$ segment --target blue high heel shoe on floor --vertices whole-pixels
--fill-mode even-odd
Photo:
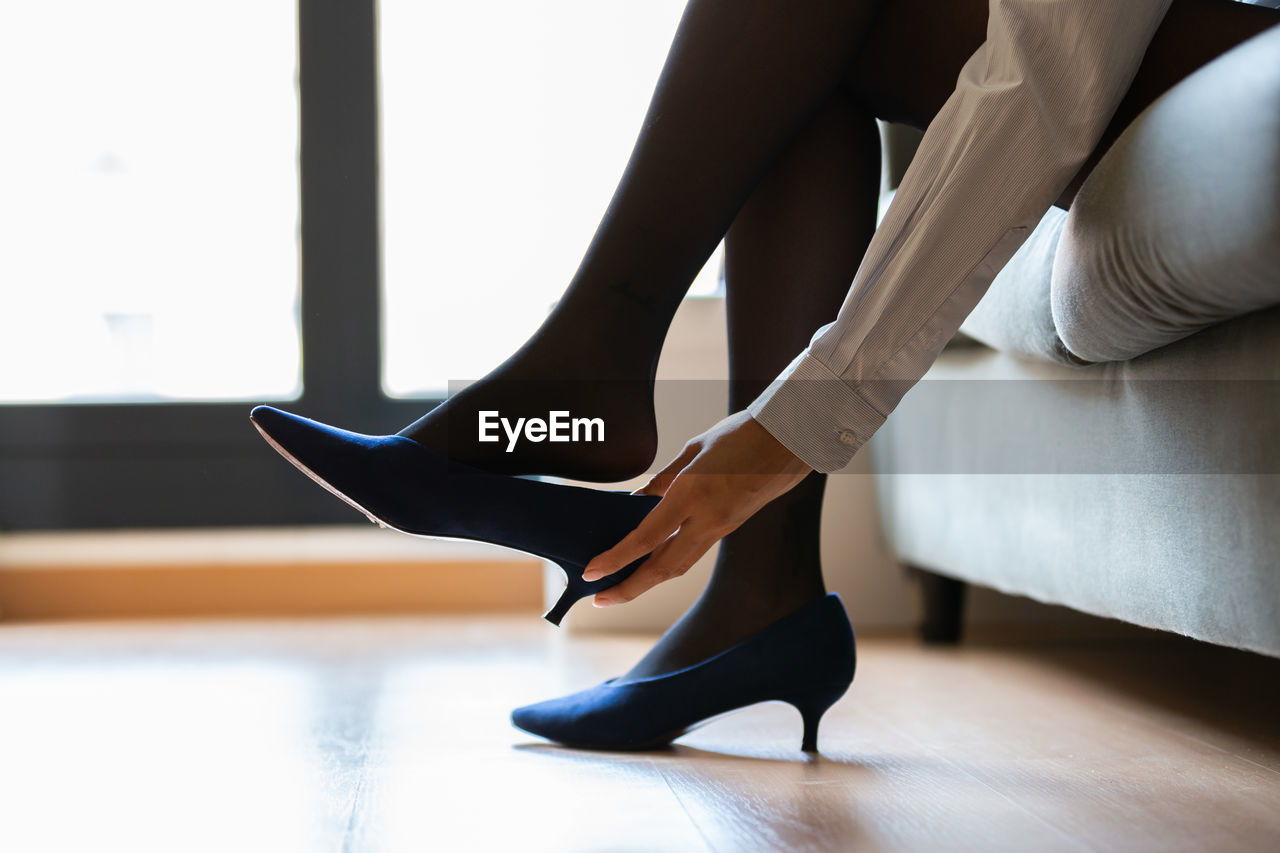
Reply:
[[[566,574],[566,591],[544,618],[557,626],[574,602],[620,583],[638,567],[640,560],[609,576],[589,583],[580,578],[589,559],[616,544],[637,525],[659,501],[657,497],[563,485],[489,473],[451,460],[403,436],[370,436],[343,430],[266,406],[258,406],[249,418],[268,443],[308,477],[382,526],[413,535],[482,541],[529,553],[556,562]]]
[[[512,724],[525,731],[576,748],[616,750],[645,750],[664,746],[709,718],[762,701],[779,700],[792,704],[800,713],[803,724],[802,750],[816,752],[818,727],[823,714],[847,691],[856,670],[855,634],[838,594],[827,594],[727,650],[687,668],[664,675],[622,682],[614,678],[581,692],[516,709],[512,714]]]

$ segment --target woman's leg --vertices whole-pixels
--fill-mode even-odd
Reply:
[[[691,0],[678,30],[631,158],[612,201],[565,296],[533,337],[500,368],[400,432],[456,458],[508,473],[554,473],[582,479],[615,480],[636,474],[650,464],[656,445],[651,389],[652,374],[671,316],[692,279],[769,165],[840,84],[877,116],[925,126],[950,93],[960,66],[984,40],[987,0],[823,0],[791,5],[773,0]],[[1209,60],[1275,21],[1273,11],[1222,0],[1176,0],[1103,146],[1153,97]],[[524,444],[518,454],[476,441],[477,410],[494,409],[508,417],[543,416],[552,408],[605,419],[607,442],[598,445]]]
[[[617,480],[640,473],[651,463],[656,446],[651,383],[660,348],[673,314],[694,276],[714,249],[760,177],[840,83],[872,17],[877,0],[812,0],[799,4],[767,0],[692,0],[684,13],[628,166],[568,291],[535,335],[498,369],[400,432],[453,457],[507,473],[550,473],[591,480]],[[552,409],[605,419],[605,444],[522,444],[517,453],[504,454],[502,445],[477,443],[477,410],[496,409],[505,417],[542,416]]]
[[[886,0],[846,77],[845,85],[854,98],[868,107],[878,118],[925,129],[954,89],[960,68],[985,39],[987,0],[953,0],[947,4],[928,0]],[[1133,81],[1093,154],[1057,201],[1065,209],[1096,163],[1134,118],[1159,96],[1205,64],[1262,31],[1280,23],[1280,13],[1272,9],[1226,0],[1174,0],[1151,42]]]
[[[880,177],[880,141],[874,118],[837,94],[806,127],[755,190],[730,227],[725,243],[731,411],[744,409],[808,342],[814,331],[837,313],[874,229]],[[627,676],[650,676],[694,663],[741,640],[824,593],[819,553],[821,508],[825,477],[815,473],[722,540],[711,580],[698,601]]]
[[[924,0],[889,0],[868,34],[866,51],[851,65],[846,98],[834,97],[759,185],[729,229],[726,250],[731,374],[735,379],[730,409],[742,409],[805,345],[813,331],[835,316],[871,235],[878,183],[879,149],[871,114],[925,127],[949,95],[960,68],[985,37],[986,0],[960,0],[946,5]],[[723,541],[711,580],[699,599],[625,677],[657,675],[699,661],[742,640],[824,592],[818,555],[823,478],[816,475],[768,506]],[[1207,0],[1176,2],[1101,147],[1107,146],[1145,106],[1193,70],[1277,20],[1276,14],[1254,15],[1257,9]],[[1093,168],[1089,163],[1075,185]]]

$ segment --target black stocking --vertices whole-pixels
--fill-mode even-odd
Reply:
[[[879,138],[874,120],[843,97],[835,96],[802,133],[757,188],[729,229],[726,245],[726,273],[731,376],[730,410],[739,412],[804,348],[815,329],[834,316],[843,299],[874,228],[880,164]],[[767,506],[722,541],[712,577],[701,598],[627,676],[653,675],[696,662],[739,641],[824,593],[819,551],[822,498],[825,477],[816,473]]]
[[[845,94],[832,97],[755,190],[731,227],[726,246],[732,411],[740,410],[802,349],[815,329],[835,316],[872,232],[880,153],[871,115],[926,127],[951,91],[959,68],[985,38],[986,0],[963,0],[941,5],[928,0],[888,0],[873,22],[862,51],[849,66]],[[701,597],[626,677],[643,677],[686,666],[729,647],[823,593],[819,551],[823,478],[816,474],[762,510],[722,542],[712,578]],[[1280,19],[1274,12],[1220,0],[1177,0],[1156,37],[1134,83],[1103,140],[1102,149],[1153,99],[1199,66]],[[1098,157],[1094,157],[1063,197],[1065,207]]]
[[[675,309],[693,279],[767,169],[839,85],[875,11],[873,0],[814,0],[801,4],[765,0],[693,0],[685,11],[629,163],[607,211],[565,296],[531,339],[499,368],[400,432],[458,459],[501,472],[554,474],[599,481],[624,479],[648,468],[656,449],[651,382],[660,348]],[[516,453],[504,453],[505,445],[476,442],[478,410],[497,410],[505,417],[546,417],[549,410],[566,410],[577,416],[605,419],[604,444],[521,443]],[[835,312],[830,310],[807,321],[806,334]]]
[[[579,479],[613,481],[638,474],[651,463],[657,444],[652,405],[652,376],[670,320],[688,286],[762,176],[837,89],[846,90],[872,115],[925,127],[953,88],[959,69],[985,38],[987,0],[810,0],[801,4],[767,0],[691,0],[674,40],[630,160],[609,207],[565,295],[533,337],[489,375],[400,432],[451,456],[502,472],[558,474]],[[1100,150],[1153,98],[1207,61],[1277,21],[1274,11],[1223,0],[1175,0]],[[544,417],[552,409],[605,420],[604,444],[523,444],[517,453],[504,453],[504,444],[478,444],[476,412],[493,409],[508,417]],[[816,316],[811,332],[835,312]],[[1067,205],[1078,180],[1063,198]]]

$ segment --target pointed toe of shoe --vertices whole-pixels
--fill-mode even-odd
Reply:
[[[537,705],[529,705],[516,708],[511,712],[510,719],[512,725],[520,730],[542,737],[542,720]]]
[[[561,736],[572,730],[571,722],[577,715],[564,706],[578,694],[574,694],[516,708],[511,714],[511,721],[514,726],[528,733],[551,740],[561,740]]]
[[[515,727],[533,735],[558,743],[583,748],[627,748],[614,732],[617,727],[602,706],[600,691],[606,685],[600,685],[595,688],[517,708],[511,713],[511,722]]]
[[[256,428],[268,438],[282,444],[292,444],[319,430],[333,429],[317,422],[270,406],[261,405],[254,408],[250,413],[250,420]]]
[[[646,750],[664,747],[685,728],[679,720],[682,710],[667,688],[680,686],[660,678],[630,683],[611,679],[584,690],[515,709],[510,717],[513,725],[526,732],[573,748],[624,751]]]
[[[251,421],[260,425],[269,423],[275,418],[279,416],[290,416],[285,412],[268,405],[258,405],[252,409],[249,416]]]
[[[328,453],[347,444],[353,439],[358,440],[371,438],[343,430],[297,415],[268,406],[257,406],[250,414],[250,420],[263,435],[280,449],[298,458],[313,452]]]
[[[404,458],[407,451],[400,445],[408,441],[394,437],[365,435],[337,428],[268,406],[257,406],[251,413],[250,420],[269,444],[296,467],[328,489],[382,523],[400,526],[403,522],[391,508],[411,504],[404,492],[407,487],[391,475],[396,470],[408,473]]]
[[[297,415],[269,406],[257,406],[250,412],[250,420],[255,427],[278,451],[296,457],[310,445],[315,443],[316,434],[323,425]]]

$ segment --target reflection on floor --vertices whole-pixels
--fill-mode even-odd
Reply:
[[[759,705],[695,731],[672,750],[640,754],[583,753],[540,743],[509,726],[509,708],[594,682],[624,669],[645,647],[647,638],[562,636],[530,616],[526,618],[420,618],[14,625],[0,627],[0,844],[6,850],[252,851],[372,850],[894,850],[1271,849],[1280,834],[1280,728],[1276,724],[1280,662],[1174,639],[969,644],[952,650],[925,650],[906,638],[863,638],[855,688],[824,720],[821,757],[801,754],[799,717],[788,705]]]

